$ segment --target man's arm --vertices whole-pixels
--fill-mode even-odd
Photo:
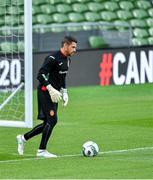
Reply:
[[[38,73],[37,78],[41,84],[42,85],[46,86],[50,84],[50,82],[48,80],[49,73],[54,69],[56,63],[55,58],[56,57],[51,56],[47,56],[43,64]]]
[[[62,94],[63,106],[66,107],[68,103],[69,98],[68,97],[68,92],[66,86],[66,76],[67,75],[63,76],[62,86],[60,91]]]
[[[37,78],[42,85],[46,86],[47,89],[51,98],[52,102],[53,102],[57,103],[60,99],[61,101],[61,97],[62,95],[59,91],[52,87],[52,86],[48,80],[49,74],[53,69],[55,66],[55,62],[56,64],[55,58],[52,56],[48,56],[45,60],[44,64],[43,64],[38,73],[38,74]]]

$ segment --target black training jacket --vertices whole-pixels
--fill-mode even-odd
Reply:
[[[42,88],[48,86],[46,85],[51,84],[55,89],[60,90],[62,88],[66,88],[66,74],[67,74],[70,63],[70,58],[62,54],[61,51],[58,51],[54,53],[49,55],[45,58],[45,60],[38,73],[37,78],[39,81],[39,83],[38,88]]]

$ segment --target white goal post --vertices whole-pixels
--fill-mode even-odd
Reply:
[[[8,103],[21,91],[23,91],[24,96],[23,97],[24,101],[23,110],[24,116],[23,114],[23,119],[19,120],[14,120],[13,118],[9,119],[1,119],[1,115],[0,118],[0,126],[13,127],[32,127],[33,125],[33,92],[32,67],[32,18],[32,0],[24,0],[24,54],[23,58],[24,68],[22,71],[24,72],[22,76],[24,76],[19,83],[16,88],[12,88],[10,92],[7,92],[7,89],[2,89],[7,93],[4,93],[0,92],[2,94],[9,94],[4,100],[3,102],[0,102],[0,115],[2,112],[3,108],[6,108]],[[3,65],[1,62],[0,67],[0,76],[4,75],[4,72],[8,72],[7,71],[1,68],[6,66],[5,61],[6,63],[5,58],[3,58]],[[12,114],[12,118],[17,109],[16,105],[13,111],[13,104],[12,106],[12,111],[11,109]],[[18,70],[14,69],[16,70],[12,70],[14,74],[15,79],[17,75],[14,73]],[[18,67],[16,66],[18,65],[11,66],[15,68]],[[19,103],[19,110],[21,105]],[[6,79],[7,81],[7,75],[6,77],[5,81]],[[6,53],[5,55],[4,57],[6,57]],[[10,72],[10,76],[11,78],[11,74]],[[0,79],[2,79],[1,76]],[[7,111],[6,114],[7,116]]]

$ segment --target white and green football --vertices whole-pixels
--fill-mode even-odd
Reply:
[[[84,156],[88,157],[92,157],[97,155],[99,151],[99,147],[98,146],[95,142],[91,141],[88,141],[84,143],[82,148],[82,152]]]

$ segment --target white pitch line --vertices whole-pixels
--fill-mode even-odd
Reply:
[[[106,154],[117,153],[121,153],[133,151],[147,150],[153,149],[153,147],[141,147],[139,148],[129,149],[119,150],[109,151],[99,152],[99,154]]]
[[[109,151],[99,152],[99,154],[107,154],[120,153],[131,152],[135,151],[152,150],[153,148],[153,147],[141,147],[139,148],[127,149],[119,150]],[[4,160],[0,161],[0,163],[8,163],[19,162],[23,161],[38,160],[43,159],[43,160],[47,158],[37,157],[32,157],[30,158],[16,159],[8,160]],[[83,155],[81,154],[74,154],[70,155],[61,155],[57,157],[58,158],[71,157],[78,157]],[[12,155],[18,155],[14,153],[13,153]],[[52,158],[52,159],[56,159],[56,158]],[[22,157],[24,157],[23,155]],[[47,159],[49,159],[48,157]]]

